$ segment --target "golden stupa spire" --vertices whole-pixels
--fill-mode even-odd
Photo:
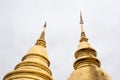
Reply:
[[[88,42],[88,40],[85,34],[84,29],[83,21],[82,17],[82,13],[80,11],[80,16],[81,32],[81,36],[80,43],[77,50],[76,49],[75,55],[74,53],[76,59],[73,65],[74,69],[75,69],[72,73],[68,79],[69,80],[111,80],[109,76],[100,68],[100,61],[97,59],[96,50],[92,48]]]
[[[87,42],[88,40],[86,37],[84,29],[84,24],[82,16],[82,12],[80,10],[80,18],[81,30],[81,37],[80,42],[85,41]]]
[[[40,45],[44,47],[46,47],[45,35],[46,27],[46,23],[45,21],[42,32],[39,39],[37,40],[36,45]]]
[[[16,66],[14,70],[6,75],[5,76],[3,79],[4,80],[53,80],[52,75],[52,73],[49,67],[50,65],[50,61],[49,61],[47,52],[46,47],[45,34],[46,22],[43,27],[43,29],[39,39],[38,39],[36,43],[27,53],[22,59],[22,61],[18,64]]]

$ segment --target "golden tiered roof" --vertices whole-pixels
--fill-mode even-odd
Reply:
[[[50,65],[50,61],[49,61],[47,52],[46,47],[45,35],[46,23],[45,23],[43,27],[43,29],[39,39],[38,39],[36,43],[27,53],[22,59],[22,61],[18,64],[16,66],[14,70],[6,75],[5,76],[3,79],[4,80],[53,80],[52,75],[52,73],[49,67]],[[80,12],[80,16],[81,32],[80,43],[77,50],[76,49],[75,55],[74,53],[76,59],[73,65],[74,69],[75,69],[72,73],[68,79],[69,80],[111,80],[109,76],[100,68],[100,62],[97,58],[96,50],[93,48],[91,46],[88,42],[88,38],[86,36],[84,29],[84,23],[82,18],[82,14]]]
[[[49,61],[47,52],[46,47],[45,34],[46,22],[43,27],[43,30],[40,37],[37,41],[36,43],[27,53],[22,59],[22,61],[18,64],[16,66],[14,70],[6,75],[5,76],[3,79],[4,80],[53,80],[52,75],[52,73],[49,67],[50,65],[50,61]]]
[[[68,79],[69,80],[111,80],[109,76],[100,68],[100,61],[97,59],[96,50],[92,48],[90,44],[88,42],[88,38],[86,36],[84,29],[84,25],[81,12],[80,13],[80,18],[81,30],[81,34],[80,43],[77,50],[74,55],[75,55],[76,60],[75,61],[73,65],[74,69],[75,69],[72,73]]]

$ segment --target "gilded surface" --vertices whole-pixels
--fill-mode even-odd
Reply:
[[[75,57],[76,59],[73,65],[74,69],[75,69],[72,73],[68,79],[69,80],[111,80],[109,76],[102,70],[101,70],[100,66],[100,62],[97,58],[96,55],[97,57],[96,52],[96,50],[92,48],[90,44],[89,45],[88,40],[86,36],[84,31],[83,24],[82,14],[81,13],[80,18],[81,22],[80,20],[81,28],[81,34],[80,43],[76,52],[75,53]]]
[[[4,80],[53,80],[52,75],[52,73],[50,69],[49,70],[50,61],[49,61],[47,52],[46,47],[46,42],[44,36],[45,38],[45,34],[46,22],[43,28],[43,30],[40,37],[37,41],[36,43],[28,52],[22,59],[22,62],[16,65],[15,69],[13,69],[15,70],[11,72],[6,75],[5,76],[3,79]]]
[[[53,80],[52,75],[52,73],[50,69],[49,70],[50,62],[48,58],[46,47],[45,34],[46,22],[43,29],[43,30],[39,39],[38,39],[36,43],[28,52],[22,59],[22,60],[23,61],[16,65],[16,66],[14,70],[6,75],[5,76],[3,79],[4,80]],[[80,15],[81,33],[80,43],[76,52],[75,53],[75,57],[76,59],[73,65],[74,69],[75,69],[72,73],[68,79],[69,80],[111,80],[109,76],[100,68],[100,61],[97,59],[96,50],[92,48],[90,44],[88,43],[88,39],[84,31],[84,27],[83,23],[82,14]]]

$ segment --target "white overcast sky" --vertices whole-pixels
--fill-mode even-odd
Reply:
[[[82,10],[84,22],[85,24],[85,30],[90,43],[97,51],[99,60],[101,61],[101,68],[107,72],[112,78],[114,80],[119,80],[120,72],[120,18],[120,0],[0,0],[0,79],[2,80],[3,76],[7,73],[11,71],[12,71],[16,64],[18,64],[21,60],[21,59],[34,44],[39,37],[42,29],[42,27],[45,21],[47,22],[47,31],[46,35],[47,47],[49,58],[51,62],[51,66],[50,67],[52,71],[54,79],[57,80],[65,80],[69,77],[73,70],[72,66],[75,59],[74,58],[74,53],[76,50],[79,42],[80,36],[79,14],[80,10]]]

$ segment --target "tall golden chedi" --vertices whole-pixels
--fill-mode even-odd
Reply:
[[[46,47],[45,34],[46,23],[45,22],[43,29],[43,30],[40,37],[37,41],[36,43],[28,52],[22,59],[22,62],[16,65],[15,69],[13,69],[15,70],[11,72],[6,75],[5,76],[3,79],[4,80],[53,80],[52,75],[52,73],[50,69],[49,70],[50,62],[48,58]]]
[[[84,27],[82,17],[82,15],[80,11],[80,16],[81,32],[81,36],[80,43],[77,50],[74,55],[75,55],[76,60],[75,61],[73,65],[75,70],[74,70],[68,79],[69,80],[111,80],[109,76],[100,68],[100,61],[96,58],[97,54],[96,56],[96,50],[92,48],[90,44],[88,43],[88,39],[85,34],[83,27]]]

